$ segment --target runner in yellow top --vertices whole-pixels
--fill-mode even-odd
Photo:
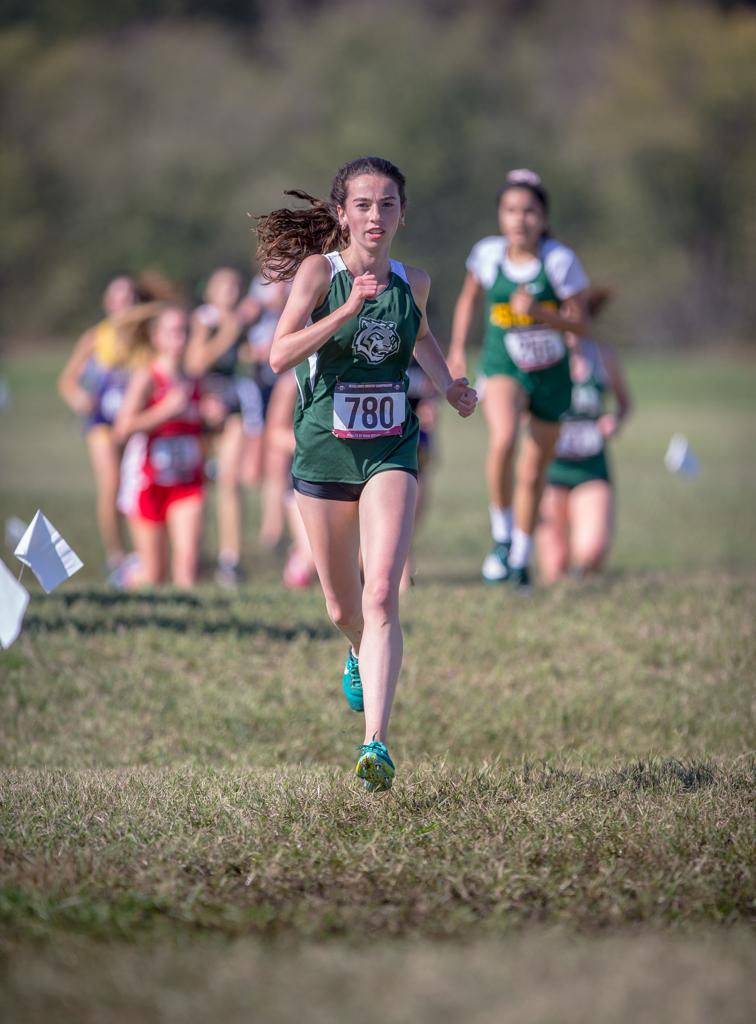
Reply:
[[[83,419],[88,451],[95,479],[97,524],[105,554],[107,573],[119,568],[125,556],[116,504],[119,486],[122,445],[114,440],[112,427],[123,397],[131,370],[149,357],[146,345],[132,344],[116,327],[117,319],[138,302],[137,286],[129,276],[119,276],[110,281],[103,296],[104,319],[80,336],[58,379],[58,392],[70,409]]]

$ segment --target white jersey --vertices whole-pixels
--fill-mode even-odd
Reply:
[[[541,243],[538,256],[525,263],[514,263],[507,258],[508,243],[505,237],[500,235],[485,237],[473,247],[467,260],[466,268],[486,291],[494,284],[500,266],[509,280],[519,283],[527,283],[537,275],[541,264],[552,287],[559,299],[566,300],[586,288],[589,282],[578,258],[571,249],[554,239],[548,238]]]

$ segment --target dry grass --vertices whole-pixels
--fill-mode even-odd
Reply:
[[[237,774],[210,770],[9,771],[2,774],[2,915],[7,932],[32,938],[72,931],[99,937],[135,938],[157,930],[210,930],[232,935],[367,939],[374,927],[385,937],[452,937],[507,932],[534,922],[589,932],[621,924],[729,924],[747,920],[754,903],[754,822],[749,813],[754,784],[753,764],[742,762],[720,765],[671,761],[594,771],[545,766],[454,768],[445,765],[407,766],[402,784],[381,800],[360,791],[345,772],[301,767]]]
[[[750,1024],[754,1016],[753,943],[748,935],[734,931],[716,939],[701,933],[674,935],[644,931],[580,939],[558,931],[537,929],[516,940],[434,944],[383,942],[374,929],[369,949],[340,943],[283,947],[247,939],[136,946],[120,943],[97,946],[74,937],[46,949],[24,946],[7,957],[0,993],[0,1013],[26,1024],[184,1024],[188,1021],[249,1022],[331,1024],[335,1021],[359,1021],[369,1024],[577,1024],[598,1020],[604,1024]]]
[[[24,1021],[179,1021],[201,1019],[443,1021],[744,1021],[753,1017],[754,814],[753,710],[756,535],[744,529],[756,496],[749,449],[756,419],[745,397],[753,367],[639,375],[647,401],[620,452],[621,529],[613,570],[599,580],[561,586],[523,601],[475,582],[486,531],[480,472],[481,424],[464,434],[448,424],[434,509],[419,542],[419,585],[405,599],[406,655],[391,739],[400,774],[390,795],[369,799],[349,775],[360,726],[338,692],[344,645],[327,625],[319,595],[282,593],[273,562],[252,558],[253,582],[232,596],[204,586],[194,594],[117,595],[99,585],[88,476],[80,448],[49,400],[51,366],[20,361],[13,377],[14,419],[27,448],[0,439],[4,473],[0,513],[31,514],[39,503],[89,563],[84,574],[47,599],[35,591],[22,638],[0,657],[0,1014]],[[687,430],[704,462],[705,476],[694,486],[665,475],[659,460],[671,429]]]

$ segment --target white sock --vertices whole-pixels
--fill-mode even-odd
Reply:
[[[494,505],[489,505],[489,512],[492,536],[495,543],[506,543],[510,542],[512,535],[512,509],[499,507]]]
[[[512,530],[512,542],[508,562],[511,569],[520,569],[525,568],[529,564],[532,552],[533,544],[533,537],[516,527]]]

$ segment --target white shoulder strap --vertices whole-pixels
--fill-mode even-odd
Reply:
[[[329,262],[331,269],[331,281],[340,272],[345,271],[346,267],[340,253],[337,251],[333,251],[333,252],[325,254],[325,257]]]
[[[406,283],[409,284],[408,278],[404,264],[397,260],[391,259],[390,262],[390,270]]]

